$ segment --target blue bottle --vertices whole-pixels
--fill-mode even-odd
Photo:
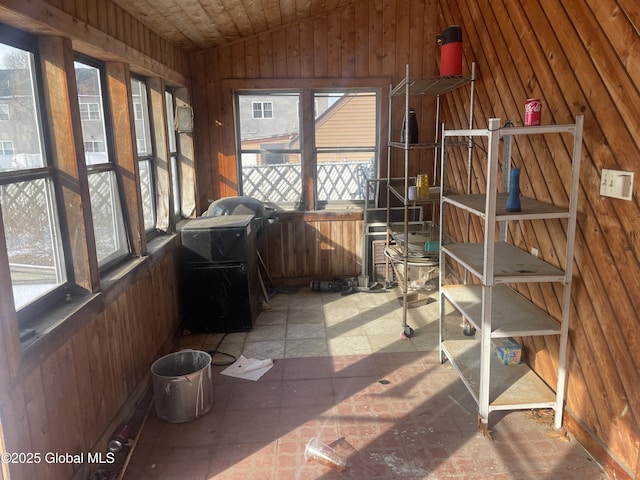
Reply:
[[[520,168],[512,168],[510,173],[510,177],[509,192],[506,205],[506,212],[521,212],[520,195],[519,179],[520,177]]]

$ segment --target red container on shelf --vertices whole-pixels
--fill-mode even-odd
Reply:
[[[541,101],[538,99],[527,99],[525,106],[525,126],[536,126],[541,124]]]
[[[455,24],[444,29],[441,35],[436,37],[441,47],[440,52],[440,76],[458,76],[462,75],[462,35],[461,28]]]

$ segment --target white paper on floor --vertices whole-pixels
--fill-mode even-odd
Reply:
[[[231,365],[219,373],[234,377],[256,381],[266,373],[273,367],[273,359],[267,359],[262,360],[254,359],[248,359],[242,355]]]

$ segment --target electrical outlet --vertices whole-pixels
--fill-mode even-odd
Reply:
[[[600,187],[600,195],[618,199],[631,200],[632,198],[633,189],[634,173],[630,172],[616,170],[604,169],[602,171]]]
[[[531,247],[531,255],[535,256],[536,258],[540,255],[539,254],[538,248],[534,247]]]

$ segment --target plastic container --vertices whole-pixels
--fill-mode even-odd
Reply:
[[[462,75],[462,32],[460,27],[455,24],[444,29],[441,35],[436,37],[441,47],[440,52],[440,76],[458,76]]]
[[[211,356],[206,352],[194,350],[183,350],[165,356],[155,361],[151,368],[154,389],[156,413],[159,418],[170,423],[182,423],[194,420],[206,414],[211,409],[213,398],[211,368]]]
[[[346,469],[346,460],[333,449],[319,440],[318,437],[312,437],[306,445],[304,455],[305,461],[313,460],[337,470],[341,472]]]
[[[427,174],[418,174],[416,178],[416,195],[418,199],[424,199],[429,198],[430,194],[429,189],[429,180]]]

